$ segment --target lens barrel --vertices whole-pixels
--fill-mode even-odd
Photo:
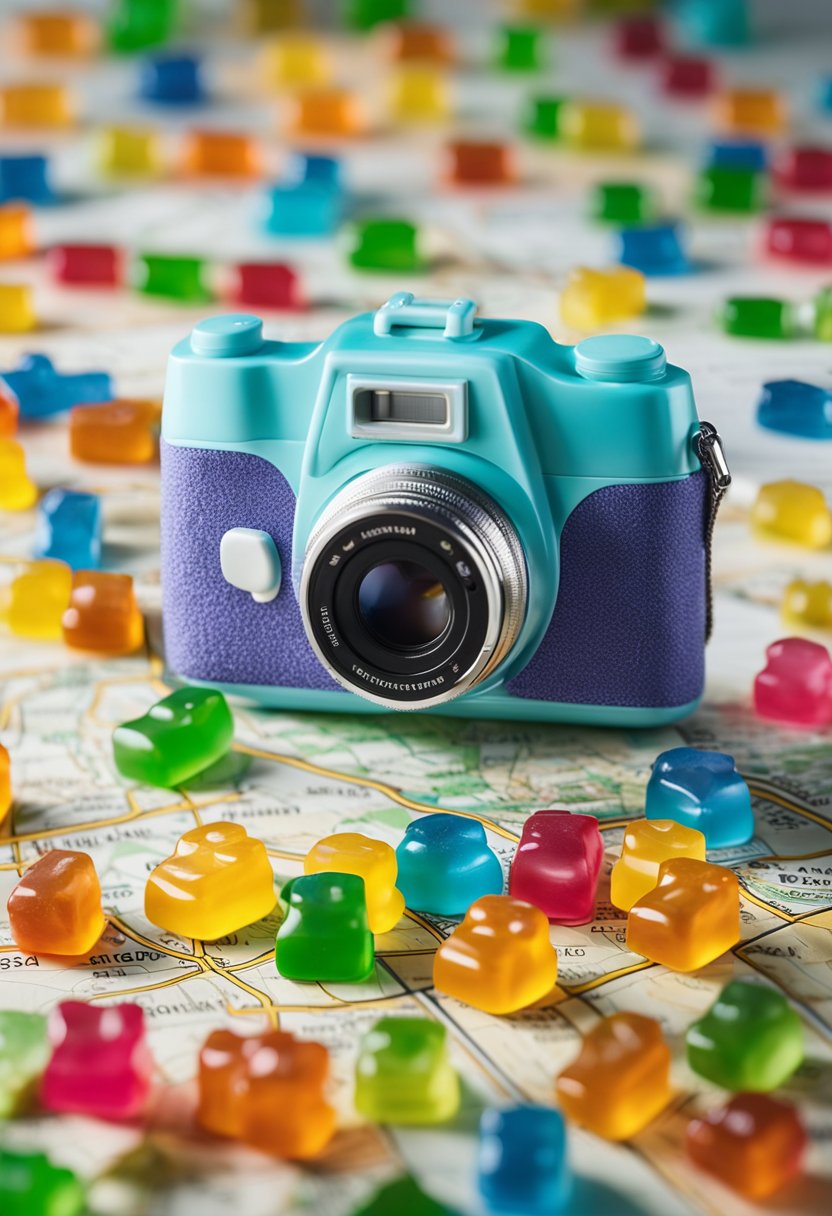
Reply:
[[[299,595],[302,617],[309,640],[325,669],[344,687],[380,705],[404,710],[426,708],[446,702],[484,681],[514,646],[525,616],[527,592],[526,565],[520,541],[504,512],[469,482],[443,470],[415,464],[381,467],[350,482],[325,508],[310,535],[305,553]]]

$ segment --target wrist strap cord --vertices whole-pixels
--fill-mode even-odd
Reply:
[[[710,640],[713,627],[712,553],[714,528],[718,511],[727,490],[731,483],[731,475],[722,445],[721,438],[716,428],[709,422],[701,421],[699,430],[695,436],[696,450],[709,481],[709,498],[705,534],[706,620],[705,641]]]

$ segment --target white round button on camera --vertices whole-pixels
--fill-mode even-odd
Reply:
[[[234,528],[225,532],[220,542],[220,563],[223,576],[228,583],[251,594],[255,602],[266,603],[272,601],[278,594],[282,578],[281,561],[272,536],[264,531],[246,528]]]

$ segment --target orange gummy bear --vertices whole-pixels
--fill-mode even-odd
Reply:
[[[101,887],[91,858],[86,853],[67,850],[55,850],[46,854],[26,872],[11,892],[7,907],[12,938],[19,949],[27,953],[69,956],[80,956],[89,952],[101,936],[106,924],[102,909]]]
[[[324,1087],[329,1071],[329,1053],[321,1043],[299,1041],[292,1034],[275,1030],[259,1036],[241,1037],[227,1030],[212,1031],[202,1047],[199,1062],[199,1096],[197,1119],[200,1125],[210,1132],[240,1140],[253,1147],[278,1157],[298,1160],[314,1157],[326,1146],[335,1129],[335,1111],[325,1100]]]
[[[740,937],[739,883],[736,875],[725,867],[689,858],[678,858],[660,863],[657,886],[630,907],[627,926],[627,945],[629,949],[673,970],[687,972],[703,967],[736,944]]]
[[[653,1019],[625,1011],[605,1018],[585,1036],[578,1057],[557,1077],[556,1090],[559,1105],[568,1118],[606,1139],[619,1140],[633,1136],[655,1117],[667,1104],[671,1095],[669,1077],[670,1051],[663,1038],[660,1025]]]
[[[557,953],[550,940],[548,919],[541,910],[526,902],[502,895],[486,895],[471,905],[462,922],[435,953],[433,978],[436,989],[474,1007],[493,1014],[507,1014],[528,1006],[541,999],[550,992],[557,978]]]
[[[217,131],[191,131],[186,138],[183,155],[183,167],[185,172],[195,176],[238,177],[256,177],[262,174],[262,160],[259,145],[249,135]]]
[[[509,184],[515,180],[516,175],[513,149],[506,143],[463,140],[453,142],[447,146],[447,177],[450,182],[457,185],[483,186]]]
[[[344,89],[324,87],[307,89],[292,97],[288,117],[288,123],[291,133],[298,136],[329,137],[350,137],[363,133],[365,122],[363,108],[357,95]]]
[[[63,640],[69,647],[112,655],[126,655],[132,653],[142,645],[144,637],[143,619],[133,591],[133,579],[129,575],[91,571],[79,571],[74,575],[70,603],[62,618]]]
[[[157,444],[155,428],[161,410],[154,401],[120,399],[100,404],[75,406],[71,411],[69,427],[70,453],[76,460],[92,463],[127,464],[141,464],[154,460]]]

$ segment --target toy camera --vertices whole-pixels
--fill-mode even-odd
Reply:
[[[419,301],[403,291],[372,313],[349,319],[320,344],[265,340],[257,317],[236,314],[205,320],[173,350],[169,363],[162,426],[162,541],[164,626],[168,666],[177,677],[283,709],[443,712],[474,717],[652,725],[677,719],[695,707],[701,695],[709,604],[708,554],[714,510],[729,478],[715,430],[698,420],[688,373],[667,363],[662,346],[642,336],[598,336],[569,347],[555,343],[544,328],[529,321],[478,319],[473,301]]]

